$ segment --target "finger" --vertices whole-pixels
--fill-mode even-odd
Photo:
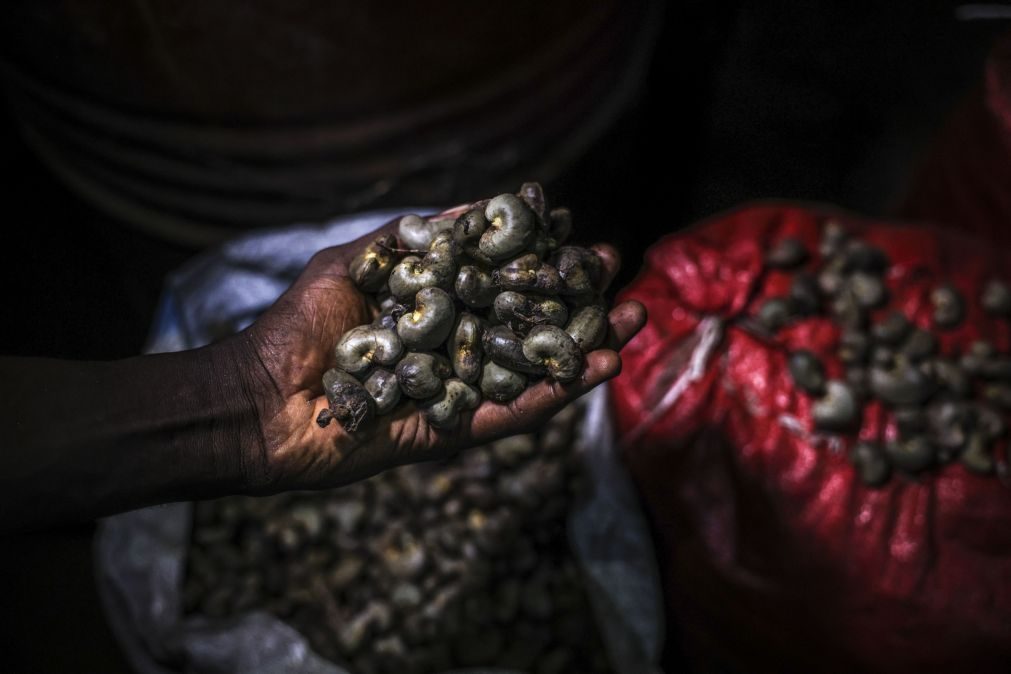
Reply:
[[[609,286],[620,269],[621,263],[620,253],[612,245],[599,243],[591,246],[591,250],[602,260],[602,271],[597,284],[597,290],[601,292],[605,291]]]
[[[609,313],[608,318],[610,326],[604,345],[607,349],[620,350],[643,326],[647,319],[646,309],[640,302],[632,300],[618,304]]]

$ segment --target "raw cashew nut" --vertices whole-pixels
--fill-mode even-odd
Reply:
[[[498,320],[508,325],[516,332],[525,333],[530,326],[544,324],[559,326],[564,326],[568,318],[568,311],[564,302],[554,298],[548,297],[527,296],[513,291],[507,291],[499,294],[496,298],[494,304],[494,313]]]
[[[552,209],[549,215],[548,228],[549,234],[554,243],[554,247],[561,246],[571,233],[572,227],[572,215],[568,208],[558,208]]]
[[[594,304],[577,309],[572,315],[566,326],[565,330],[585,354],[599,346],[605,339],[609,326],[606,310],[601,305]]]
[[[367,292],[376,292],[385,284],[396,261],[394,250],[397,246],[397,240],[391,235],[386,235],[377,239],[370,244],[360,253],[353,258],[349,266],[349,274],[360,290]]]
[[[460,268],[455,284],[456,295],[469,307],[474,308],[483,308],[491,305],[499,291],[494,281],[493,275],[475,266],[467,265]]]
[[[316,420],[319,427],[326,427],[332,419],[336,419],[347,432],[354,432],[364,423],[371,419],[375,412],[375,403],[363,385],[351,375],[339,369],[333,368],[323,374],[323,388],[330,406],[320,412]]]
[[[485,331],[483,338],[484,352],[491,360],[504,367],[517,372],[540,376],[547,372],[544,366],[529,361],[523,353],[523,340],[519,337],[507,326],[495,326]]]
[[[467,383],[472,384],[476,382],[481,372],[481,366],[483,354],[482,338],[484,330],[481,319],[469,313],[461,313],[449,342],[449,353],[453,370],[458,378]]]
[[[346,372],[362,379],[373,365],[389,366],[395,363],[399,358],[403,350],[403,345],[396,331],[369,326],[357,326],[343,335],[335,348],[337,366]]]
[[[419,404],[423,415],[431,427],[444,429],[454,426],[461,411],[472,409],[479,405],[481,397],[479,391],[475,388],[458,379],[450,379],[445,382],[445,387],[442,393]]]
[[[431,219],[426,219],[414,214],[402,216],[398,225],[398,235],[400,240],[406,248],[421,251],[428,250],[433,241],[439,233],[452,229],[454,221],[436,216]]]
[[[524,375],[509,369],[489,360],[483,366],[480,378],[480,390],[484,397],[498,403],[505,403],[517,398],[526,388],[528,378]]]
[[[372,327],[391,330],[395,330],[398,321],[403,314],[410,310],[407,306],[397,303],[394,301],[381,307],[380,313],[372,323]]]
[[[493,261],[479,249],[480,240],[488,228],[488,221],[485,215],[484,206],[478,205],[460,216],[454,224],[453,233],[454,240],[467,255],[484,264],[492,265]]]
[[[437,348],[449,335],[454,325],[455,309],[452,298],[443,289],[431,287],[422,289],[415,295],[415,310],[405,314],[398,320],[397,331],[404,345],[411,349],[420,350],[429,350]]]
[[[518,194],[540,220],[544,220],[546,213],[546,201],[542,187],[538,182],[528,182],[521,185]]]
[[[557,269],[550,265],[541,261],[540,257],[535,253],[528,253],[512,260],[493,272],[493,278],[503,290],[520,291],[534,291],[549,294],[558,294],[562,289],[564,284]]]
[[[396,379],[404,394],[415,399],[424,399],[433,397],[442,391],[444,380],[452,376],[453,370],[448,360],[440,354],[429,352],[410,352],[398,364],[396,368]]]
[[[364,387],[374,401],[376,415],[384,415],[391,411],[401,399],[401,391],[396,374],[388,369],[376,368],[371,373],[363,382]]]
[[[550,376],[563,383],[575,380],[583,369],[583,354],[576,342],[562,329],[553,325],[539,325],[534,327],[523,341],[522,350],[527,360],[545,366]]]
[[[481,235],[478,247],[479,251],[494,261],[500,261],[519,254],[533,238],[535,231],[535,217],[533,213],[520,198],[512,194],[503,194],[491,199],[485,210],[485,216],[489,222],[488,229]]]
[[[390,292],[401,301],[406,301],[422,289],[431,287],[448,288],[453,284],[456,272],[456,253],[451,234],[443,231],[433,240],[425,257],[407,256],[392,270],[388,280]]]
[[[601,259],[592,251],[584,248],[573,246],[562,246],[555,254],[552,259],[552,263],[558,270],[565,284],[562,293],[576,295],[594,292],[603,267]]]

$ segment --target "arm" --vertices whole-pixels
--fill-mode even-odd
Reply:
[[[462,417],[455,429],[435,430],[408,404],[351,435],[335,423],[322,430],[314,420],[327,403],[322,391],[321,374],[332,365],[334,345],[346,330],[371,320],[373,309],[347,276],[347,260],[382,231],[346,246],[327,249],[314,256],[298,280],[259,320],[240,334],[203,349],[102,363],[9,358],[0,360],[0,394],[6,402],[0,409],[3,436],[0,458],[0,531],[110,514],[150,504],[239,493],[265,494],[292,489],[315,489],[343,485],[397,465],[445,457],[460,449],[538,426],[565,404],[621,371],[617,351],[646,320],[641,305],[629,302],[612,309],[608,348],[590,353],[581,379],[565,385],[543,380],[506,406],[487,402]],[[608,246],[597,249],[606,266],[605,287],[618,269],[618,255]]]

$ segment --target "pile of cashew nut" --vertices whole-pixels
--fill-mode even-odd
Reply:
[[[336,367],[326,372],[322,380],[329,404],[316,419],[321,427],[335,419],[351,433],[375,416],[390,413],[404,397],[412,399],[433,428],[451,428],[462,411],[476,408],[483,398],[506,404],[521,394],[533,381],[546,377],[565,383],[580,377],[584,364],[584,354],[600,346],[608,330],[607,306],[597,289],[603,261],[590,249],[563,245],[573,226],[568,209],[547,209],[540,184],[526,182],[517,194],[504,194],[427,218],[407,214],[398,222],[398,234],[379,237],[354,258],[348,270],[356,285],[375,300],[381,311],[373,323],[347,331],[336,346]]]

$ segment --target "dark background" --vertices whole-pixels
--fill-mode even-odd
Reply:
[[[978,83],[984,56],[994,37],[1010,27],[1003,21],[957,21],[957,3],[890,2],[868,3],[811,1],[751,7],[739,2],[670,4],[641,97],[569,172],[545,187],[555,203],[571,206],[586,237],[617,242],[626,258],[623,281],[635,273],[644,248],[659,236],[709,214],[750,199],[771,197],[831,202],[860,212],[887,213],[930,137],[943,122],[952,105]],[[6,320],[0,333],[0,354],[108,360],[137,354],[144,343],[164,275],[196,252],[149,238],[95,211],[54,179],[22,142],[8,108],[0,115],[0,160],[4,165],[2,196],[5,241],[0,250]],[[92,525],[0,539],[1,627],[0,665],[5,671],[114,672],[127,669],[101,616],[93,584],[91,548]]]

